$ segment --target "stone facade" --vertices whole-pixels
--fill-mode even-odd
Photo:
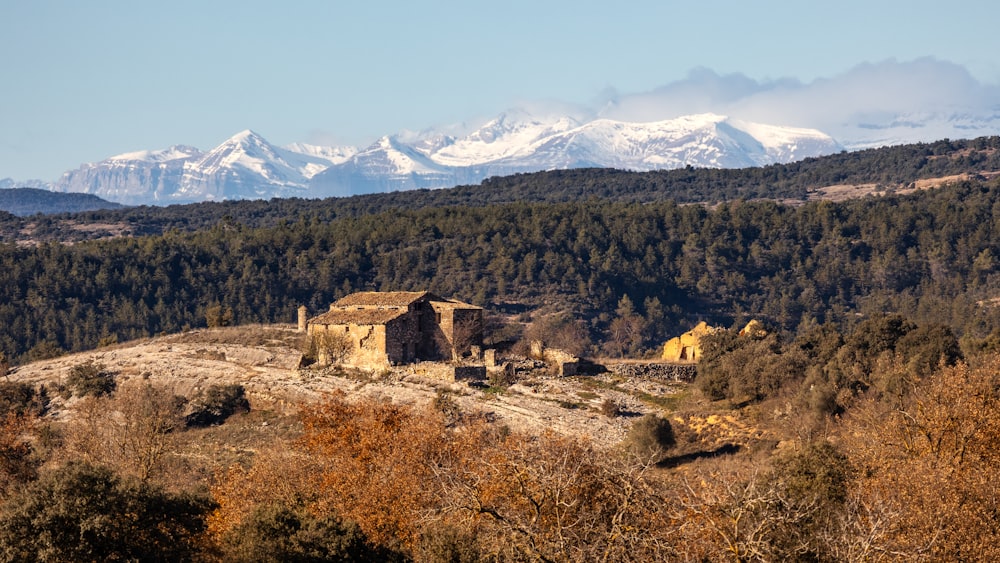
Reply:
[[[316,345],[320,363],[335,363],[357,368],[376,369],[422,361],[453,360],[469,352],[473,346],[481,346],[483,330],[483,312],[481,308],[457,301],[442,298],[428,292],[362,292],[349,295],[332,304],[329,311],[307,321],[307,330]]]
[[[697,324],[693,329],[677,337],[673,338],[665,343],[663,348],[662,359],[666,361],[688,363],[696,363],[700,360],[701,354],[700,338],[717,330],[709,326],[703,321]]]

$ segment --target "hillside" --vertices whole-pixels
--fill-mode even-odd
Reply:
[[[768,199],[796,204],[817,199],[839,199],[905,191],[927,183],[935,184],[964,175],[969,178],[987,177],[1000,170],[1000,137],[986,137],[977,139],[896,146],[842,153],[785,164],[732,170],[687,168],[679,170],[640,172],[595,168],[552,171],[490,178],[479,184],[446,189],[393,192],[323,200],[292,198],[287,199],[227,201],[162,207],[139,206],[112,211],[97,211],[48,218],[44,221],[0,219],[0,241],[40,242],[45,241],[78,241],[124,233],[138,236],[162,234],[174,229],[187,232],[208,229],[223,223],[251,228],[268,227],[304,219],[328,221],[392,211],[454,206],[475,207],[515,203],[562,203],[597,198],[610,201],[642,203],[668,201],[711,204],[726,201]],[[89,223],[102,228],[86,228]]]
[[[520,370],[511,386],[435,382],[408,373],[406,366],[384,373],[351,373],[322,369],[296,369],[302,336],[286,326],[252,326],[190,331],[19,366],[3,381],[5,418],[0,428],[0,548],[37,550],[68,533],[64,549],[96,543],[112,550],[149,549],[151,533],[176,536],[169,550],[207,561],[231,561],[248,552],[292,556],[318,552],[335,561],[346,552],[370,554],[361,560],[440,561],[440,557],[523,559],[531,554],[566,563],[612,552],[614,561],[668,560],[679,554],[697,554],[699,560],[728,560],[736,549],[760,559],[783,559],[804,552],[837,560],[845,550],[858,549],[862,560],[891,561],[881,553],[961,554],[969,558],[995,551],[997,402],[997,338],[981,342],[967,365],[948,331],[887,314],[844,334],[827,327],[789,343],[764,331],[716,333],[702,342],[704,354],[694,385],[602,374],[554,378],[543,364]],[[207,425],[182,414],[203,408],[214,389],[237,389],[248,404]],[[94,519],[130,529],[129,544],[75,533]],[[79,379],[83,371],[113,378],[113,390],[105,394]],[[727,528],[735,516],[747,526]],[[867,533],[874,519],[881,533]]]
[[[252,410],[268,411],[282,417],[296,414],[304,405],[316,403],[339,391],[355,399],[380,399],[423,407],[430,404],[443,390],[462,411],[483,413],[494,423],[525,433],[552,431],[568,436],[585,437],[605,446],[613,446],[624,439],[630,420],[649,412],[658,412],[663,404],[687,394],[686,385],[658,380],[631,380],[611,374],[572,378],[551,377],[548,367],[525,362],[518,382],[503,393],[463,382],[448,383],[416,375],[411,366],[380,374],[341,372],[335,369],[299,368],[305,336],[289,325],[247,326],[196,330],[100,348],[18,366],[7,376],[9,381],[56,389],[64,385],[73,367],[90,363],[107,367],[120,387],[138,382],[163,387],[180,396],[194,398],[200,390],[213,385],[239,384],[245,388]],[[53,394],[49,416],[57,420],[72,419],[76,402]],[[629,416],[611,418],[600,413],[603,401],[612,400]],[[744,448],[751,433],[738,435],[718,435],[717,440],[736,440]],[[685,424],[682,411],[676,423]],[[687,415],[705,418],[704,412]]]
[[[8,189],[0,189],[0,210],[19,216],[26,216],[38,214],[45,214],[74,213],[98,210],[121,209],[122,205],[104,200],[94,195],[78,193],[60,193],[34,188],[12,188]]]
[[[992,215],[1000,197],[998,180],[976,179],[910,194],[789,206],[767,201],[738,201],[709,208],[670,202],[618,203],[595,199],[569,203],[512,204],[477,207],[428,208],[349,217],[328,222],[312,218],[267,228],[249,228],[229,220],[194,234],[173,231],[160,236],[124,237],[68,245],[0,246],[0,349],[18,364],[57,352],[89,350],[105,339],[123,341],[206,326],[206,312],[215,306],[227,310],[235,324],[289,322],[302,304],[315,314],[339,297],[361,289],[430,291],[482,306],[496,316],[525,314],[528,320],[559,312],[574,320],[581,348],[602,354],[638,356],[703,319],[725,327],[757,317],[792,335],[828,321],[851,326],[867,315],[895,310],[919,322],[942,322],[960,334],[982,338],[1000,326],[1000,310],[990,305],[1000,293],[999,239]]]

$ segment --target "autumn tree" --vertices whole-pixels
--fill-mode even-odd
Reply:
[[[975,366],[960,364],[945,368],[935,375],[918,382],[899,405],[866,400],[853,410],[844,433],[845,451],[849,451],[861,477],[854,493],[853,505],[864,508],[856,513],[857,520],[882,522],[880,540],[882,548],[888,552],[923,554],[929,559],[990,560],[1000,557],[1000,526],[992,515],[1000,511],[1000,479],[996,469],[1000,463],[1000,452],[996,447],[1000,434],[1000,359],[994,355]]]
[[[29,440],[29,433],[35,424],[35,418],[33,414],[8,412],[0,417],[0,497],[6,496],[8,492],[17,486],[30,482],[36,478],[38,468],[43,460],[36,457],[34,449]]]
[[[418,522],[435,506],[434,491],[429,485],[429,462],[440,455],[447,455],[443,439],[445,426],[440,416],[428,412],[419,416],[410,408],[381,401],[350,402],[339,394],[326,402],[306,410],[303,420],[305,429],[304,444],[308,451],[323,463],[319,488],[332,509],[358,523],[364,533],[376,544],[391,547],[402,546],[411,551],[416,545],[420,535]]]
[[[68,456],[92,463],[106,465],[115,469],[123,475],[135,477],[144,481],[156,475],[164,469],[165,458],[172,449],[176,431],[183,428],[184,420],[182,416],[183,400],[166,389],[155,387],[145,382],[124,384],[112,397],[87,397],[77,405],[76,416],[66,429]]]
[[[609,329],[609,339],[606,345],[610,354],[620,357],[637,354],[641,349],[646,337],[645,333],[648,324],[645,318],[636,311],[633,303],[627,295],[623,295],[618,304],[615,317],[611,322]]]

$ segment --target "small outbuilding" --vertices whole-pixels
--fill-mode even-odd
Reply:
[[[706,322],[701,321],[691,330],[671,339],[665,343],[663,348],[662,359],[666,361],[684,363],[695,363],[699,361],[702,353],[701,348],[700,339],[706,335],[714,332],[718,329],[708,326]]]

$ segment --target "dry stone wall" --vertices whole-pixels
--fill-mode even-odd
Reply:
[[[654,378],[668,381],[685,382],[693,382],[697,373],[696,365],[687,364],[659,363],[609,363],[604,366],[611,372],[617,375],[632,378]]]

